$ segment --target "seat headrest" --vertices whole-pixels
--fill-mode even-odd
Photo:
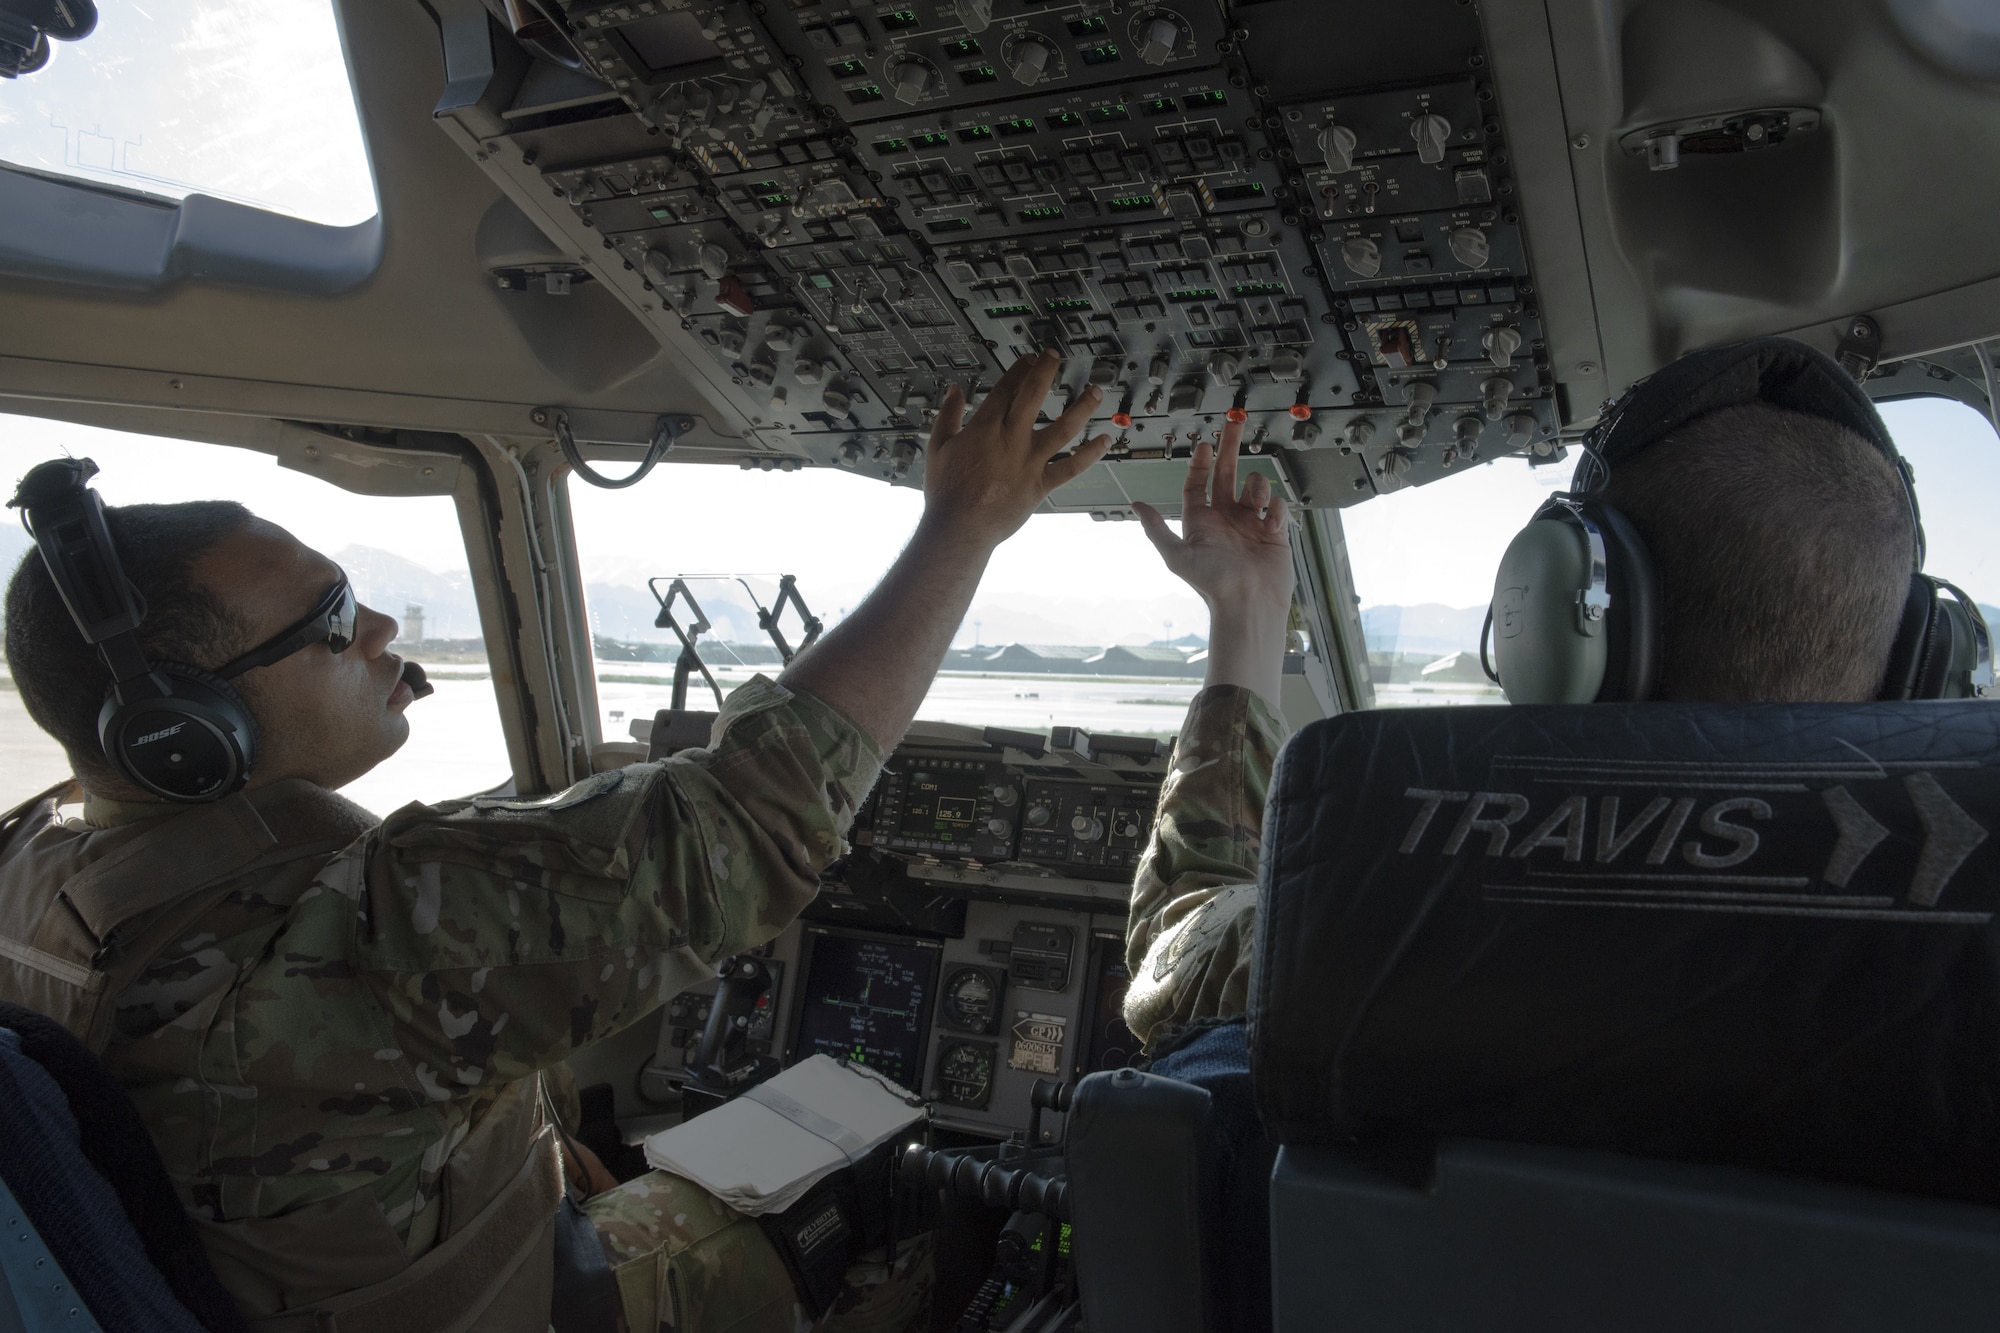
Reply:
[[[1267,809],[1251,1031],[1256,1089],[1267,1129],[1281,1142],[1323,1142],[1389,1128],[1556,1144],[1772,1169],[2000,1203],[2000,842],[1988,837],[2000,814],[2000,708],[1974,702],[1842,705],[1617,705],[1417,710],[1346,715],[1304,728],[1281,753]]]

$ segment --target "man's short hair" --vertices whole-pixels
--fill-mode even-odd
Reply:
[[[1896,468],[1867,438],[1828,420],[1752,402],[1701,415],[1617,468],[1603,497],[1631,519],[1654,556],[1662,600],[1660,698],[1721,701],[1863,701],[1878,695],[1914,568],[1913,517]]]
[[[149,660],[212,670],[246,646],[248,628],[224,603],[194,580],[192,567],[202,555],[252,521],[250,510],[231,500],[107,507],[104,515],[126,575],[144,599],[147,613],[138,633]],[[112,680],[96,649],[86,642],[58,593],[40,554],[31,548],[13,574],[5,598],[5,652],[8,666],[30,717],[65,747],[80,777],[108,771],[97,733],[98,715]]]

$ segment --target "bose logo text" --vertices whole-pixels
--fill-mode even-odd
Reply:
[[[187,723],[180,723],[165,729],[150,733],[140,737],[131,744],[135,746],[144,745],[176,734],[186,727]]]

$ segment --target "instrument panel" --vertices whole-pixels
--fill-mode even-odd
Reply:
[[[1072,748],[1053,752],[1037,736],[920,724],[892,757],[856,820],[855,844],[904,855],[917,878],[985,872],[1128,885],[1150,833],[1164,767],[1165,746],[1151,738],[1091,737],[1071,729],[1056,729]],[[1068,887],[1050,882],[1047,892],[1069,893]],[[1126,749],[1098,751],[1104,745],[1123,745]]]
[[[1234,416],[1290,494],[1314,505],[1344,505],[1510,451],[1553,458],[1560,415],[1477,5],[1440,0],[1363,7],[1346,0],[1141,3],[1098,0],[572,0],[562,7],[583,70],[558,80],[538,63],[450,110],[474,159],[668,347],[695,365],[749,448],[784,463],[836,466],[896,479],[920,467],[921,443],[947,384],[988,385],[1019,352],[1053,345],[1067,358],[1050,412],[1093,383],[1106,393],[1094,430],[1114,436],[1108,469],[1182,456]],[[1153,478],[1137,473],[1051,502],[1118,517]],[[541,275],[495,273],[514,292]]]
[[[918,722],[894,753],[856,818],[853,853],[829,873],[818,899],[766,949],[775,991],[757,1003],[745,1034],[750,1052],[791,1061],[819,1052],[862,1062],[931,1101],[938,1125],[999,1138],[1027,1129],[1030,1090],[1037,1079],[1071,1080],[1136,1058],[1139,1045],[1122,1023],[1124,914],[1132,875],[1150,833],[1168,748],[1153,738],[1092,734],[1066,727],[1044,734]],[[682,1068],[699,1039],[710,1001],[705,986],[674,998],[640,1085],[648,1098],[670,1103]],[[1058,1134],[1061,1117],[1048,1116],[1043,1133]]]

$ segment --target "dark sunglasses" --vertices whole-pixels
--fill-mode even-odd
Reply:
[[[230,679],[250,670],[272,664],[308,647],[324,642],[335,655],[343,652],[356,638],[357,604],[348,581],[344,576],[328,592],[309,615],[264,643],[221,667],[216,674],[225,679]]]

